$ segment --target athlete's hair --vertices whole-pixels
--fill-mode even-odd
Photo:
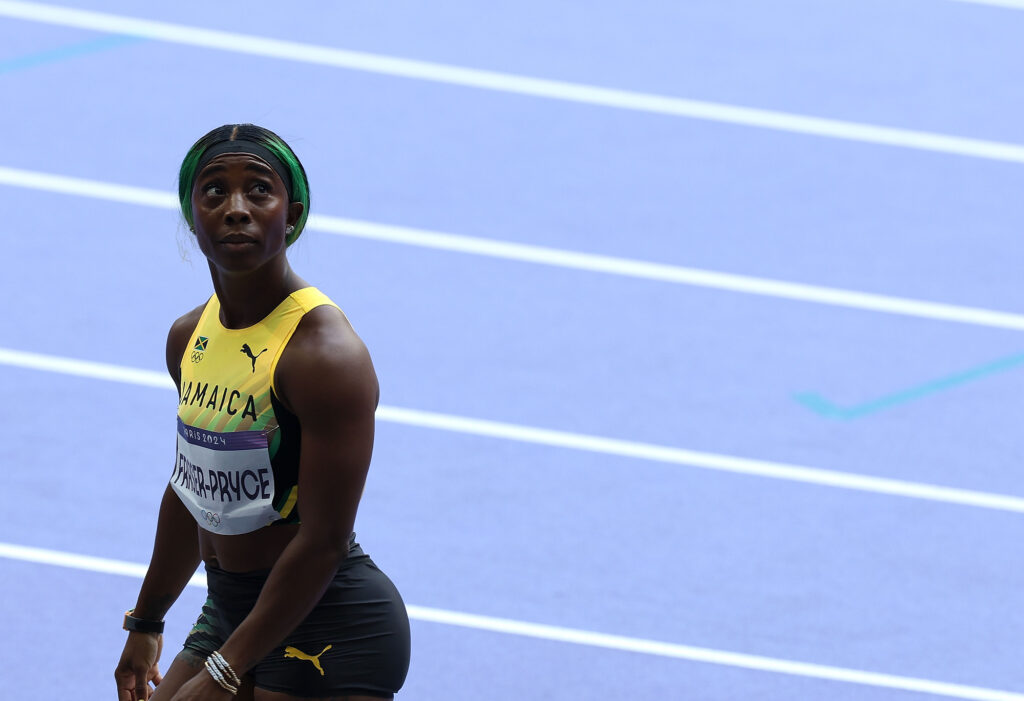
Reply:
[[[286,237],[286,244],[290,246],[302,232],[308,217],[310,201],[308,180],[304,169],[298,158],[287,143],[272,131],[253,124],[230,124],[216,128],[199,139],[186,154],[179,171],[178,190],[180,205],[183,216],[190,227],[194,226],[191,198],[199,164],[205,152],[214,145],[227,141],[245,140],[256,143],[267,149],[278,158],[291,175],[291,192],[288,193],[290,202],[302,202],[303,210],[294,227],[294,231]]]

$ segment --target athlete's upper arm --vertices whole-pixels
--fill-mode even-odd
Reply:
[[[297,417],[302,430],[298,501],[304,531],[310,536],[332,544],[344,544],[353,527],[373,449],[374,417],[378,395],[377,379],[368,351],[341,313],[333,307],[324,306],[307,313],[278,363],[275,383],[280,397]]]
[[[168,334],[166,346],[166,363],[167,369],[177,388],[180,384],[180,363],[193,331],[197,326],[203,310],[203,305],[185,314],[173,323]]]

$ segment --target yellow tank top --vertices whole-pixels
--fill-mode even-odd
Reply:
[[[220,322],[220,304],[215,294],[208,302],[180,362],[180,392],[178,410],[178,459],[169,482],[201,527],[216,533],[230,535],[250,532],[276,522],[298,522],[297,500],[300,429],[297,419],[279,401],[275,393],[274,376],[280,356],[303,316],[320,305],[338,306],[312,286],[292,293],[262,321],[245,329],[226,329]]]

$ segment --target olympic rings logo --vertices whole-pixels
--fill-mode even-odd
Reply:
[[[216,513],[207,511],[205,510],[201,510],[200,514],[207,524],[217,528],[221,523],[221,516]]]
[[[193,350],[191,354],[191,363],[199,363],[203,358],[203,352],[197,350]]]

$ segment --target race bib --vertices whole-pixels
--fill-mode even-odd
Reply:
[[[211,532],[227,535],[243,534],[257,530],[281,518],[280,514],[273,508],[274,482],[266,435],[260,431],[220,433],[188,426],[178,418],[177,450],[178,459],[169,482],[201,527]]]

